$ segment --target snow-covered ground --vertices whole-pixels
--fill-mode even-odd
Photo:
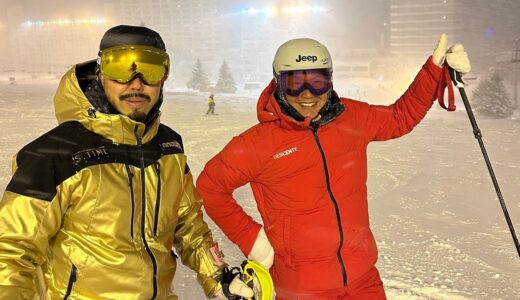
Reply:
[[[434,108],[412,133],[398,140],[371,144],[369,148],[369,198],[372,227],[379,245],[380,257],[378,264],[389,299],[520,299],[520,262],[482,156],[464,110],[450,113]],[[206,116],[207,94],[173,92],[166,94],[163,109],[162,121],[182,134],[193,173],[197,176],[207,161],[214,155],[234,136],[256,123],[256,96],[216,95],[216,116]],[[12,156],[24,145],[56,125],[52,101],[57,84],[56,80],[28,80],[11,85],[6,81],[0,81],[0,150],[0,190],[4,190],[10,177]],[[484,140],[516,230],[520,232],[520,119],[490,120],[478,118]],[[180,265],[174,284],[181,299],[205,299],[193,273]],[[208,221],[226,254],[228,263],[239,264],[243,258],[238,249],[227,240],[212,222]],[[391,102],[394,98],[390,93],[368,85],[359,92],[364,101],[375,103]],[[255,218],[259,219],[249,186],[235,191],[236,198]],[[353,88],[351,97],[356,98],[357,89]]]

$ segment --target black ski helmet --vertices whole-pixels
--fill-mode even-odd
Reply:
[[[150,46],[161,50],[166,51],[165,45],[160,35],[155,31],[146,27],[126,25],[118,25],[107,30],[101,40],[99,48],[100,51],[110,47],[122,45],[135,45]]]

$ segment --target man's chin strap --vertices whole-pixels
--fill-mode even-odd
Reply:
[[[89,101],[95,109],[97,111],[108,114],[118,114],[117,110],[112,106],[106,97],[103,87],[99,78],[96,71],[96,62],[93,60],[88,62],[81,64],[76,65],[76,76],[81,89]]]
[[[158,101],[147,115],[146,118],[143,123],[146,125],[146,131],[150,127],[159,116],[160,114],[160,108],[163,102],[163,85],[161,85],[160,93],[159,96]]]
[[[318,114],[319,118],[318,117],[311,121],[310,127],[317,127],[325,125],[333,120],[343,112],[345,108],[339,97],[335,91],[331,89],[328,99],[326,103],[323,107]]]
[[[320,111],[317,117],[312,120],[310,124],[313,127],[318,127],[326,124],[333,120],[345,110],[345,108],[335,91],[332,88],[329,92],[328,99],[327,101]],[[301,122],[305,121],[305,118],[292,107],[285,98],[281,94],[280,88],[276,88],[275,93],[275,97],[283,113],[291,117],[296,121]]]
[[[281,109],[282,113],[283,113],[291,117],[295,120],[299,122],[302,122],[306,119],[299,113],[289,104],[285,97],[282,93],[279,88],[276,88],[275,93],[275,98],[277,101]]]

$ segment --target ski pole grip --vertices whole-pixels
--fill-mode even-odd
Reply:
[[[462,75],[458,72],[454,70],[451,66],[448,65],[450,76],[451,79],[454,85],[458,88],[464,88],[464,83],[462,79]]]

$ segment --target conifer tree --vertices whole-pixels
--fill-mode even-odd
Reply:
[[[196,90],[205,92],[210,90],[210,85],[209,80],[207,74],[206,74],[201,62],[198,58],[196,64],[192,72],[192,76],[188,82],[187,83],[187,87]]]
[[[512,98],[509,95],[504,84],[503,80],[498,71],[495,70],[488,78],[479,83],[473,94],[473,99],[475,110],[483,115],[494,118],[505,118],[511,116],[516,108],[516,104]]]
[[[219,92],[230,93],[235,93],[237,89],[233,76],[228,66],[226,61],[224,60],[220,68],[219,73],[219,77],[217,83],[215,87],[215,90]]]

